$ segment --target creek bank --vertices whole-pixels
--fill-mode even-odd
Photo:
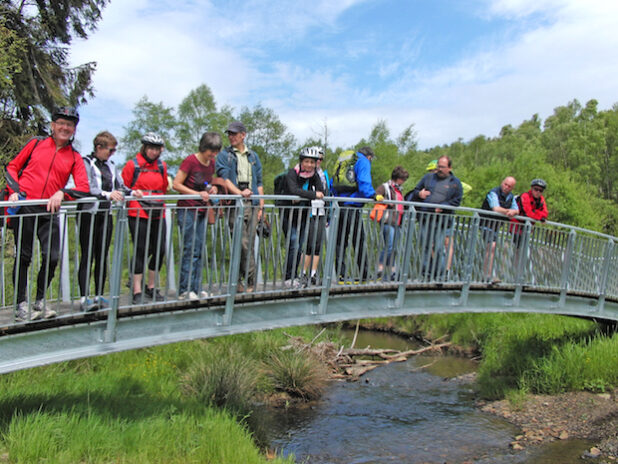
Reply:
[[[597,462],[618,462],[618,389],[610,393],[596,394],[588,392],[569,392],[556,395],[527,395],[521,403],[513,404],[507,400],[488,402],[478,402],[478,406],[484,411],[499,416],[521,428],[521,434],[516,436],[510,447],[519,450],[531,445],[572,438],[578,438],[592,441],[597,444],[586,453],[586,457],[602,459]]]

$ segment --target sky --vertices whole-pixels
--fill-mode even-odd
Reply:
[[[328,127],[328,146],[350,147],[369,135],[377,121],[385,121],[394,139],[413,123],[420,149],[481,136],[495,137],[506,124],[517,126],[536,113],[544,120],[555,108],[576,99],[583,104],[593,98],[599,101],[599,110],[610,109],[618,100],[618,1],[612,0],[110,0],[95,31],[84,41],[74,41],[71,47],[71,63],[98,62],[94,77],[95,97],[80,109],[81,119],[76,138],[83,154],[90,151],[95,134],[105,128],[120,137],[133,117],[132,110],[142,96],[175,108],[194,88],[206,83],[214,94],[218,108],[226,104],[239,113],[242,107],[264,106],[273,110],[301,144],[308,137],[319,138]]]

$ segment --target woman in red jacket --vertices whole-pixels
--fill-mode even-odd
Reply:
[[[128,215],[129,227],[134,245],[133,267],[132,272],[133,304],[139,304],[148,299],[156,302],[165,300],[163,296],[155,287],[156,277],[162,266],[165,255],[166,234],[164,202],[160,200],[149,201],[145,200],[131,200],[128,205]],[[164,139],[155,133],[148,133],[142,137],[142,146],[140,151],[133,160],[127,162],[122,172],[123,181],[128,188],[135,190],[140,190],[145,199],[150,195],[164,195],[168,189],[167,166],[160,158],[164,145]],[[145,268],[146,251],[148,255],[148,284],[143,289],[143,275]]]

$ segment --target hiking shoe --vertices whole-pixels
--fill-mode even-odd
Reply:
[[[57,316],[57,312],[49,307],[49,306],[44,303],[46,302],[42,299],[36,301],[33,308],[41,313],[42,317],[45,319],[49,319],[53,318]]]
[[[84,297],[83,297],[80,303],[80,308],[82,312],[87,312],[94,311],[99,309],[99,305],[97,304],[95,300]]]
[[[299,281],[300,285],[301,288],[305,288],[308,286],[309,280],[306,274],[302,274],[300,277]]]
[[[110,307],[109,301],[105,298],[101,296],[98,296],[94,298],[95,303],[98,305],[99,309],[105,309]]]
[[[310,277],[310,285],[314,286],[318,286],[320,285],[320,281],[316,273]]]
[[[133,294],[132,300],[132,304],[135,305],[142,304],[143,302],[143,296],[141,292]]]
[[[192,291],[188,291],[190,292],[184,292],[180,294],[179,299],[182,300],[188,300],[193,301],[198,300],[198,297],[196,293]]]
[[[28,307],[28,303],[25,301],[19,303],[17,309],[15,317],[15,322],[24,322],[38,320],[41,316],[41,312],[33,308],[29,315]]]
[[[152,288],[148,288],[148,286],[145,290],[146,297],[147,297],[157,302],[162,301],[166,300],[165,299],[161,294],[158,289]]]

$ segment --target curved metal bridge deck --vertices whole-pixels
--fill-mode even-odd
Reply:
[[[77,278],[80,257],[79,232],[81,224],[92,216],[70,204],[60,214],[61,236],[61,260],[56,275],[46,294],[46,303],[59,313],[57,317],[48,320],[18,321],[15,317],[16,298],[11,274],[12,262],[20,257],[10,244],[14,234],[2,227],[0,339],[0,372],[10,372],[43,364],[180,341],[291,326],[340,321],[359,318],[457,312],[539,312],[618,321],[618,254],[614,237],[553,223],[535,225],[524,220],[519,224],[481,216],[477,210],[458,208],[453,215],[418,212],[420,204],[406,203],[391,263],[383,252],[387,238],[384,225],[369,219],[369,208],[347,208],[332,198],[327,211],[329,225],[319,249],[318,282],[303,288],[286,281],[286,267],[297,273],[303,268],[304,253],[310,234],[289,234],[290,218],[304,210],[299,207],[266,205],[266,214],[271,226],[270,234],[252,234],[250,244],[256,260],[257,278],[254,291],[248,292],[236,284],[248,277],[248,266],[241,266],[240,253],[243,210],[248,206],[236,197],[230,205],[220,205],[212,223],[205,227],[201,285],[209,296],[193,301],[179,299],[177,291],[183,248],[188,246],[183,231],[176,227],[177,196],[166,196],[166,221],[162,221],[157,239],[166,251],[158,285],[165,300],[132,305],[130,291],[122,285],[129,278],[134,249],[128,233],[127,210],[123,204],[113,210],[113,239],[110,251],[110,274],[104,295],[111,306],[86,313],[81,307]],[[300,231],[310,227],[312,217],[308,210],[293,225]],[[29,287],[34,287],[40,260],[34,259],[29,273]],[[393,264],[386,272],[378,273],[379,264]],[[32,305],[34,288],[28,288],[29,309]],[[352,221],[348,229],[338,230],[338,224]],[[293,197],[264,197],[269,200]],[[294,239],[300,251],[294,251]],[[337,242],[347,245],[338,249]]]

